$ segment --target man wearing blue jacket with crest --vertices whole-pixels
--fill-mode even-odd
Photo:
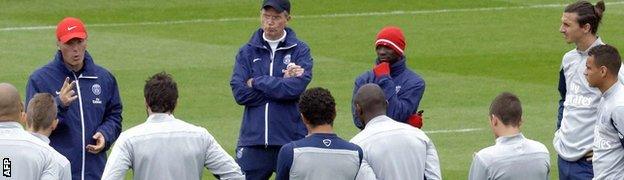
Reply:
[[[117,84],[115,77],[107,70],[95,64],[92,58],[86,50],[87,44],[87,34],[84,24],[77,18],[68,17],[62,20],[57,26],[56,34],[58,50],[53,60],[31,74],[27,85],[25,102],[29,102],[36,93],[49,93],[54,95],[58,110],[59,124],[50,136],[50,145],[70,161],[73,179],[100,179],[106,162],[106,152],[120,134],[122,117],[122,106]]]
[[[292,141],[303,138],[307,133],[306,127],[302,122],[297,106],[298,99],[312,79],[312,59],[308,46],[303,42],[297,39],[295,32],[286,26],[290,18],[290,2],[286,0],[265,0],[261,7],[261,23],[262,27],[253,34],[249,42],[241,47],[237,55],[230,83],[234,97],[237,103],[245,107],[236,151],[237,161],[248,179],[268,179],[276,169],[277,156],[281,146]]]

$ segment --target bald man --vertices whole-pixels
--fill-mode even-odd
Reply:
[[[407,124],[398,122],[386,116],[387,102],[383,90],[377,85],[372,83],[361,86],[357,91],[354,97],[354,101],[355,113],[365,128],[350,141],[360,146],[364,152],[364,159],[362,163],[362,169],[369,169],[364,166],[370,166],[373,171],[360,171],[358,174],[358,179],[437,179],[441,179],[441,174],[437,152],[433,143],[422,130],[411,126]]]
[[[0,83],[0,148],[0,158],[2,161],[2,177],[5,178],[29,180],[48,179],[58,179],[59,175],[59,168],[54,159],[54,150],[46,144],[23,129],[22,123],[25,123],[25,115],[23,111],[23,106],[18,91],[13,85],[5,83]]]

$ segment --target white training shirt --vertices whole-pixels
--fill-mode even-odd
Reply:
[[[621,83],[616,83],[611,87],[602,95],[602,99],[598,110],[599,118],[595,125],[593,149],[594,153],[592,161],[593,163],[594,179],[622,179],[624,176],[624,148],[620,141],[618,132],[620,133],[624,133],[624,87]]]
[[[10,121],[8,122],[0,122],[0,163],[2,163],[2,172],[0,176],[0,179],[18,179],[22,180],[59,179],[59,174],[60,174],[58,165],[55,160],[54,155],[55,150],[23,129],[22,125],[17,122]]]
[[[177,119],[173,115],[160,113],[156,113],[149,116],[146,122],[131,128],[121,133],[112,150],[103,173],[103,180],[115,179],[124,179],[127,170],[132,167],[135,180],[179,179],[190,180],[202,178],[203,167],[205,167],[221,179],[244,179],[241,169],[231,156],[229,156],[208,131],[204,128],[193,125]]]
[[[384,115],[373,118],[368,122],[363,130],[350,140],[353,143],[358,145],[362,148],[364,155],[362,163],[362,167],[356,179],[410,179],[417,180],[425,178],[428,179],[442,179],[437,152],[433,143],[422,130],[411,126],[407,124],[398,122]],[[368,169],[372,168],[372,173]],[[367,169],[365,166],[371,166]]]
[[[64,156],[55,150],[53,151],[54,157],[54,161],[58,164],[57,168],[61,168],[57,171],[59,172],[59,176],[58,176],[60,180],[71,180],[72,178],[71,169],[71,165],[68,159]],[[49,146],[50,140],[47,136],[40,134],[31,132],[31,136],[32,135],[36,137],[46,144],[48,144]],[[50,148],[52,148],[51,145]]]
[[[569,161],[576,161],[592,150],[594,125],[597,119],[597,109],[600,98],[600,91],[596,88],[590,87],[583,73],[586,68],[586,63],[588,56],[588,51],[593,47],[604,44],[600,38],[599,38],[585,51],[581,51],[574,49],[566,53],[563,58],[561,66],[564,73],[566,85],[566,94],[564,102],[563,116],[561,122],[561,127],[555,133],[553,141],[554,148],[562,159]]]
[[[550,169],[550,158],[548,150],[542,143],[525,138],[521,132],[515,135],[498,137],[495,145],[482,149],[474,156],[469,175],[469,180],[499,179],[514,180],[522,180],[526,179],[535,180],[548,180]]]

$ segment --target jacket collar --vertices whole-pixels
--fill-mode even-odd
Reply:
[[[589,50],[596,46],[604,44],[601,38],[600,37],[596,37],[598,38],[591,44],[589,48],[584,51],[581,51],[577,49],[579,48],[575,49],[579,54],[586,56],[588,55]]]
[[[268,44],[263,38],[263,29],[260,28],[254,33],[248,43],[249,44],[255,47],[259,48],[268,49],[269,45]],[[278,46],[278,48],[282,47],[286,47],[286,49],[288,49],[297,45],[297,40],[295,32],[290,28],[286,26],[285,30],[286,32],[286,36],[283,42],[281,42]]]
[[[401,59],[396,62],[392,64],[391,63],[390,69],[390,73],[391,77],[395,77],[402,73],[406,68],[406,61],[405,57],[401,57]],[[380,60],[378,59],[376,59],[376,64],[379,64],[380,62]]]
[[[612,97],[615,93],[619,92],[622,87],[622,85],[619,81],[615,83],[610,87],[610,88],[605,91],[602,95],[603,98],[608,99]]]
[[[31,132],[31,134],[41,140],[47,144],[50,144],[50,141],[49,137],[46,136],[38,133]]]
[[[89,53],[85,49],[84,61],[84,65],[82,69],[78,72],[75,73],[77,74],[83,74],[88,75],[92,74],[95,65],[93,60]],[[73,74],[73,71],[64,63],[62,54],[60,50],[57,50],[57,52],[53,61],[54,66],[60,70],[64,73],[69,75]]]
[[[174,114],[160,113],[153,113],[147,118],[147,122],[152,123],[156,123],[161,122],[170,121],[176,118],[172,115]]]
[[[19,129],[23,130],[23,126],[19,123],[14,121],[3,121],[5,122],[0,122],[0,129],[6,128],[9,129]]]
[[[496,143],[497,145],[501,145],[514,144],[520,142],[525,138],[522,133],[520,133],[516,134],[507,136],[503,136],[499,137],[496,139]]]
[[[367,122],[366,127],[365,125],[365,129],[368,128],[372,127],[370,126],[375,126],[377,124],[389,121],[394,121],[391,118],[386,115],[381,115],[376,117],[375,117]]]

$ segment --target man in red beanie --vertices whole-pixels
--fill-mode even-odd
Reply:
[[[50,145],[70,161],[73,179],[100,179],[106,162],[106,152],[120,134],[122,117],[122,106],[117,84],[115,77],[107,70],[95,64],[92,58],[86,50],[88,36],[85,26],[80,19],[68,17],[60,21],[56,28],[57,45],[58,49],[53,60],[46,65],[36,70],[30,75],[26,91],[26,103],[37,93],[48,93],[53,95],[58,109],[58,127],[49,135]]]
[[[361,86],[368,83],[374,83],[380,86],[383,90],[387,101],[388,101],[387,114],[390,118],[400,122],[407,123],[418,128],[422,128],[422,112],[417,112],[418,107],[425,90],[425,82],[418,74],[407,68],[404,52],[406,45],[405,38],[400,28],[391,26],[383,28],[377,35],[375,43],[377,56],[376,65],[373,69],[362,74],[355,80],[354,95]],[[365,125],[358,117],[355,113],[355,107],[352,108],[354,123],[358,128],[363,129]]]

